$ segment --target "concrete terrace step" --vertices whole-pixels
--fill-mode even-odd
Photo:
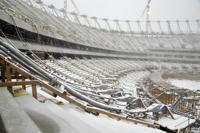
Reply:
[[[41,133],[40,129],[39,129],[29,116],[21,109],[12,96],[6,88],[0,88],[0,132],[3,133]]]
[[[85,112],[73,105],[69,103],[65,103],[65,105],[58,106],[58,105],[47,100],[45,103],[40,103],[36,100],[30,96],[22,96],[20,97],[16,97],[15,99],[30,116],[44,133],[66,133],[66,131],[69,133],[113,133],[111,132],[118,133],[122,133],[120,132],[127,133],[139,132],[142,133],[164,133],[164,132],[157,129],[154,129],[146,127],[142,125],[134,125],[134,124],[123,121],[118,121],[108,117],[100,115],[101,116],[95,116],[91,114]]]
[[[29,115],[42,131],[44,133],[89,133],[102,133],[97,130],[78,118],[73,116],[72,114],[64,113],[64,110],[62,109],[57,105],[49,101],[44,102],[46,103],[41,103],[37,101],[37,100],[30,96],[23,96],[19,97],[16,97],[15,99],[20,105]]]

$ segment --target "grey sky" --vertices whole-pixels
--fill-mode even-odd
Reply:
[[[119,19],[124,20],[132,20],[141,19],[141,15],[147,1],[148,0],[74,0],[78,7],[80,11],[80,14],[85,14],[89,16],[95,16],[103,18]],[[179,20],[192,19],[200,19],[200,0],[152,0],[151,7],[151,11],[150,18],[154,20],[168,20],[166,19],[172,20],[181,19]],[[63,0],[42,0],[45,2],[49,4],[53,3],[56,7],[61,8],[63,7]],[[69,4],[69,10],[72,11],[73,9],[70,3]]]

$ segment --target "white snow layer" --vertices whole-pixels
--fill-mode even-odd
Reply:
[[[167,82],[177,87],[187,89],[197,91],[195,90],[200,90],[200,82],[197,81],[187,80],[171,79],[168,79]]]
[[[70,133],[70,132],[75,133],[93,133],[91,132],[100,133],[131,133],[135,132],[144,133],[163,133],[165,132],[157,129],[151,128],[141,125],[137,125],[123,121],[118,121],[116,120],[103,115],[97,116],[87,113],[80,109],[79,109],[73,105],[66,102],[65,105],[59,106],[49,101],[47,101],[44,103],[40,103],[30,96],[23,96],[15,98],[18,102],[25,110],[42,130],[42,131],[50,133],[66,133],[66,131]]]

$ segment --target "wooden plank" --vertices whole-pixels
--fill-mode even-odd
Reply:
[[[31,85],[37,83],[37,80],[32,80],[30,81],[23,81],[11,82],[11,81],[0,83],[0,87],[14,86],[27,85]]]

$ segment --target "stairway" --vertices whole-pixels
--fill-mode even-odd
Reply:
[[[5,88],[0,88],[0,133],[41,133],[40,129],[37,126],[29,116],[19,105],[14,99],[7,89]]]

